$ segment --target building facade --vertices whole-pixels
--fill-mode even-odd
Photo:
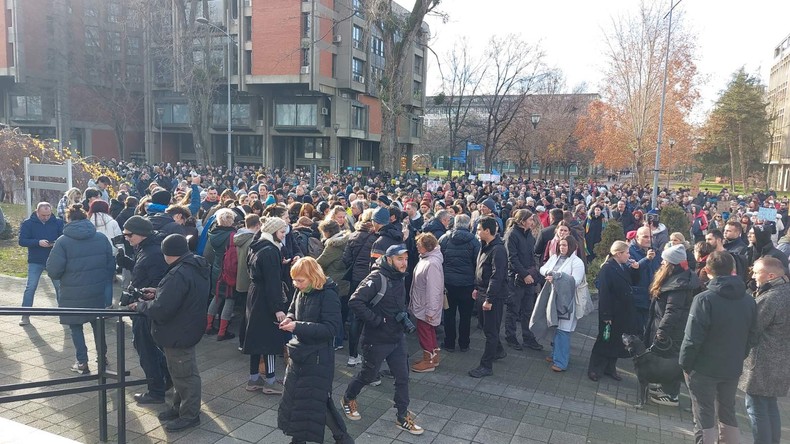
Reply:
[[[334,171],[377,167],[381,134],[381,106],[376,92],[384,64],[383,42],[377,30],[369,29],[360,0],[214,0],[209,2],[209,11],[198,11],[207,17],[212,26],[212,55],[224,68],[228,47],[224,31],[231,35],[231,154],[234,162],[290,169],[316,166]],[[178,86],[178,80],[152,75],[149,111],[150,120],[146,157],[155,161],[196,160],[193,140],[187,119],[189,111],[183,95],[173,92]],[[419,142],[421,116],[424,103],[425,46],[418,44],[413,47],[414,55],[407,67],[408,87],[414,90],[409,116],[401,120],[399,142],[404,153],[411,152],[412,147]],[[219,93],[211,109],[211,162],[226,164],[227,142],[227,98]],[[151,61],[153,75],[168,61],[154,52]],[[172,24],[163,26],[181,27],[180,14],[171,14]],[[224,92],[225,84],[218,88]]]
[[[769,112],[773,113],[775,117],[771,124],[772,140],[766,150],[764,158],[768,168],[768,186],[778,191],[790,191],[790,116],[784,115],[790,112],[790,95],[788,95],[788,82],[790,82],[790,34],[774,49],[774,59],[769,78],[768,93]]]
[[[85,156],[110,157],[128,156],[143,144],[144,125],[142,120],[143,74],[141,29],[126,23],[123,14],[123,2],[119,0],[0,0],[2,11],[0,23],[4,30],[0,35],[0,125],[19,127],[22,132],[43,138],[56,139],[75,148]]]
[[[178,52],[183,42],[176,37],[180,29],[191,30],[194,58],[206,41],[212,66],[220,72],[208,114],[209,142],[206,148],[211,164],[224,165],[227,161],[227,66],[230,59],[231,109],[231,153],[233,162],[289,169],[316,166],[334,171],[378,167],[381,132],[381,107],[377,92],[385,61],[383,40],[378,29],[370,29],[360,0],[208,0],[208,10],[202,11],[203,2],[194,2],[199,10],[177,11],[177,2],[141,0],[0,0],[5,13],[0,19],[8,32],[0,36],[0,92],[3,101],[0,123],[19,127],[34,135],[68,141],[86,156],[131,158],[159,162],[197,160],[191,122],[192,115],[183,76],[173,66],[183,62]],[[420,138],[425,96],[427,26],[423,26],[424,38],[416,44],[406,66],[405,87],[413,93],[399,124],[399,146],[407,159]],[[118,118],[124,119],[123,145],[115,137]],[[111,113],[113,101],[123,102],[125,113]],[[194,17],[207,17],[210,27],[191,22]],[[46,30],[48,38],[41,38],[41,29]],[[233,39],[229,46],[226,33]]]

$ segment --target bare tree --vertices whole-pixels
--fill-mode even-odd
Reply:
[[[486,93],[479,98],[486,115],[486,122],[484,152],[484,165],[486,170],[490,171],[493,161],[506,147],[500,142],[517,115],[528,95],[543,78],[542,51],[529,45],[520,37],[514,34],[500,37],[495,36],[491,38],[486,51],[485,62],[489,66],[483,89]]]
[[[446,63],[447,71],[442,73],[442,92],[435,97],[435,104],[441,108],[448,132],[448,157],[449,165],[453,165],[451,159],[459,146],[459,142],[468,142],[470,135],[462,136],[462,129],[465,125],[469,114],[479,89],[486,74],[487,65],[484,60],[476,57],[470,53],[469,44],[466,38],[462,38],[446,56]],[[448,168],[448,177],[452,172],[452,168]],[[477,63],[472,59],[478,59]]]
[[[411,98],[411,85],[406,85],[406,64],[413,56],[413,48],[415,44],[424,44],[428,37],[424,34],[423,19],[438,6],[441,0],[416,0],[411,11],[406,14],[399,13],[393,6],[393,0],[370,0],[365,3],[365,12],[370,30],[375,26],[382,34],[385,63],[383,74],[379,82],[378,91],[382,109],[382,132],[380,146],[381,163],[382,169],[394,172],[400,170],[400,162],[398,138],[398,120],[410,111],[406,106],[407,100]]]

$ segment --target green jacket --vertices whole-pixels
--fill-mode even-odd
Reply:
[[[324,241],[324,249],[321,255],[317,259],[317,261],[327,276],[332,278],[338,286],[338,294],[341,298],[348,296],[350,285],[349,281],[343,279],[349,271],[342,259],[343,253],[348,241],[348,233],[344,231]]]

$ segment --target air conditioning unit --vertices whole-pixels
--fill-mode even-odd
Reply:
[[[264,120],[257,120],[257,127],[264,127]]]
[[[363,45],[362,41],[358,40],[354,40],[353,43],[353,47],[357,49],[361,50],[363,49]]]
[[[342,36],[340,35],[334,35],[333,39],[333,43],[341,43],[342,41]]]
[[[321,115],[327,116],[329,113],[329,112],[328,108],[324,107],[322,107],[321,110]]]
[[[302,66],[300,70],[300,74],[309,74],[310,71],[310,67],[308,66]]]
[[[358,78],[358,82],[364,84],[365,82],[365,77],[363,76],[359,76]]]

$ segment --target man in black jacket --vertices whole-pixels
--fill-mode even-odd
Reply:
[[[201,380],[196,358],[195,347],[203,336],[205,317],[205,301],[209,298],[210,284],[210,264],[202,257],[190,252],[186,238],[178,233],[165,238],[161,245],[162,254],[169,267],[167,274],[158,284],[157,288],[143,288],[147,300],[130,304],[129,309],[142,313],[151,320],[151,333],[157,344],[163,348],[174,386],[173,404],[171,408],[159,414],[158,418],[165,423],[165,430],[175,432],[197,426],[200,422],[201,388]]]
[[[680,349],[679,362],[684,372],[691,399],[697,442],[716,442],[718,436],[722,436],[724,442],[737,442],[739,438],[735,409],[735,400],[738,382],[743,368],[743,362],[756,340],[757,310],[755,301],[747,292],[743,280],[733,274],[735,263],[731,254],[720,251],[715,251],[708,256],[705,270],[712,278],[705,291],[694,297],[687,322],[683,341]],[[717,423],[722,430],[717,430]]]
[[[621,224],[623,228],[624,235],[627,235],[628,232],[637,229],[636,222],[635,218],[631,212],[627,210],[625,200],[620,200],[617,204],[617,208],[612,214],[612,218]]]
[[[360,420],[356,399],[363,387],[378,380],[382,363],[386,360],[395,381],[394,405],[397,411],[397,427],[414,435],[422,434],[425,430],[414,423],[414,415],[408,410],[409,402],[409,377],[408,356],[404,331],[403,316],[408,317],[406,310],[406,292],[404,280],[408,263],[408,249],[403,243],[388,248],[383,257],[377,260],[372,271],[360,284],[349,300],[349,308],[363,323],[361,338],[363,353],[362,369],[349,384],[342,401],[345,416],[352,421]],[[385,291],[378,297],[385,285]]]
[[[505,358],[506,354],[500,340],[499,334],[502,320],[504,301],[507,288],[507,254],[505,246],[497,234],[498,225],[494,217],[481,217],[477,228],[477,232],[482,244],[477,260],[474,296],[479,320],[482,326],[486,339],[485,349],[478,367],[467,372],[472,377],[479,378],[492,375],[493,360]]]
[[[124,249],[119,249],[116,261],[121,267],[131,271],[130,287],[138,289],[157,286],[167,272],[168,267],[161,250],[161,237],[156,236],[150,221],[140,216],[132,216],[124,224],[123,231],[124,237],[134,249],[136,257],[132,258],[125,255]],[[171,379],[164,354],[155,342],[151,334],[151,327],[149,318],[137,316],[132,318],[133,344],[138,354],[141,366],[149,382],[147,392],[134,394],[135,401],[139,404],[164,404],[165,394]]]
[[[439,244],[444,258],[443,269],[445,286],[449,308],[444,310],[445,336],[443,349],[448,352],[454,352],[456,343],[456,311],[459,316],[457,332],[458,345],[461,352],[469,351],[471,318],[474,305],[472,294],[474,288],[476,260],[480,250],[480,243],[474,235],[469,231],[470,217],[465,214],[455,215],[453,231],[448,232],[439,239]]]
[[[535,287],[539,278],[539,274],[534,255],[535,240],[531,233],[534,222],[532,214],[529,210],[524,209],[515,211],[512,220],[512,225],[505,234],[504,241],[507,253],[508,263],[508,297],[505,316],[505,331],[506,343],[511,347],[517,350],[522,350],[522,346],[517,339],[518,324],[521,324],[523,342],[526,347],[538,351],[543,350],[543,346],[536,340],[529,328],[529,323],[535,303]]]

